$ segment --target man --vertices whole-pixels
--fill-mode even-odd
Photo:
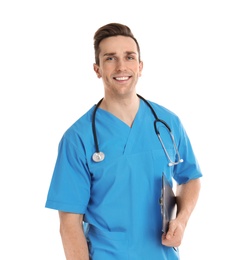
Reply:
[[[200,190],[200,178],[202,174],[194,154],[188,137],[178,117],[172,112],[162,106],[142,98],[136,91],[136,86],[143,69],[143,63],[140,57],[140,47],[129,27],[116,23],[112,23],[99,28],[94,36],[95,59],[94,70],[98,78],[102,79],[104,87],[104,96],[99,103],[88,111],[67,130],[60,141],[58,155],[47,198],[46,207],[58,210],[60,219],[60,231],[66,259],[71,260],[87,259],[98,260],[143,260],[179,259],[179,252],[178,247],[181,243],[188,220],[197,202]],[[177,182],[176,192],[177,210],[177,217],[170,221],[168,233],[162,231],[162,219],[159,202],[161,191],[161,180],[163,172],[171,184],[173,179]]]

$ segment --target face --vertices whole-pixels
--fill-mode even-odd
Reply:
[[[98,77],[98,78],[102,78],[105,90],[105,94],[109,95],[135,93],[135,89],[138,79],[141,75],[143,64],[142,62],[139,62],[139,57],[136,43],[132,38],[123,36],[114,36],[105,39],[101,41],[100,46],[100,52],[99,57],[100,61],[100,65],[94,64],[94,69]]]

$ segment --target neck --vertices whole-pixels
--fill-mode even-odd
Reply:
[[[140,102],[138,97],[136,96],[138,95],[135,95],[129,98],[114,99],[110,97],[104,97],[99,107],[109,112],[131,127],[132,125],[138,110]]]

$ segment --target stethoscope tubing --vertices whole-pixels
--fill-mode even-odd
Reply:
[[[154,123],[154,127],[156,134],[169,161],[170,161],[168,165],[173,166],[183,162],[183,159],[180,158],[180,156],[175,140],[170,127],[169,126],[164,120],[158,118],[157,114],[156,113],[153,108],[147,100],[140,95],[138,93],[137,96],[145,102],[151,110],[155,118]],[[170,157],[167,151],[161,138],[160,133],[157,128],[157,123],[159,122],[165,125],[169,132],[177,155],[178,156],[178,160],[177,162],[173,162]],[[92,117],[92,129],[95,147],[95,152],[92,157],[95,162],[99,162],[103,160],[104,160],[105,156],[104,153],[99,150],[99,148],[97,136],[95,121],[96,114],[97,110],[103,99],[103,97],[96,105],[93,112]]]
[[[96,112],[103,99],[103,97],[96,105],[93,112],[92,117],[92,129],[94,141],[95,147],[95,152],[98,153],[100,152],[99,149],[97,136],[96,129],[95,120]]]

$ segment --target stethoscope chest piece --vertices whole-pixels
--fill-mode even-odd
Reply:
[[[93,161],[96,162],[100,162],[104,160],[105,156],[103,152],[95,152],[92,157]]]

